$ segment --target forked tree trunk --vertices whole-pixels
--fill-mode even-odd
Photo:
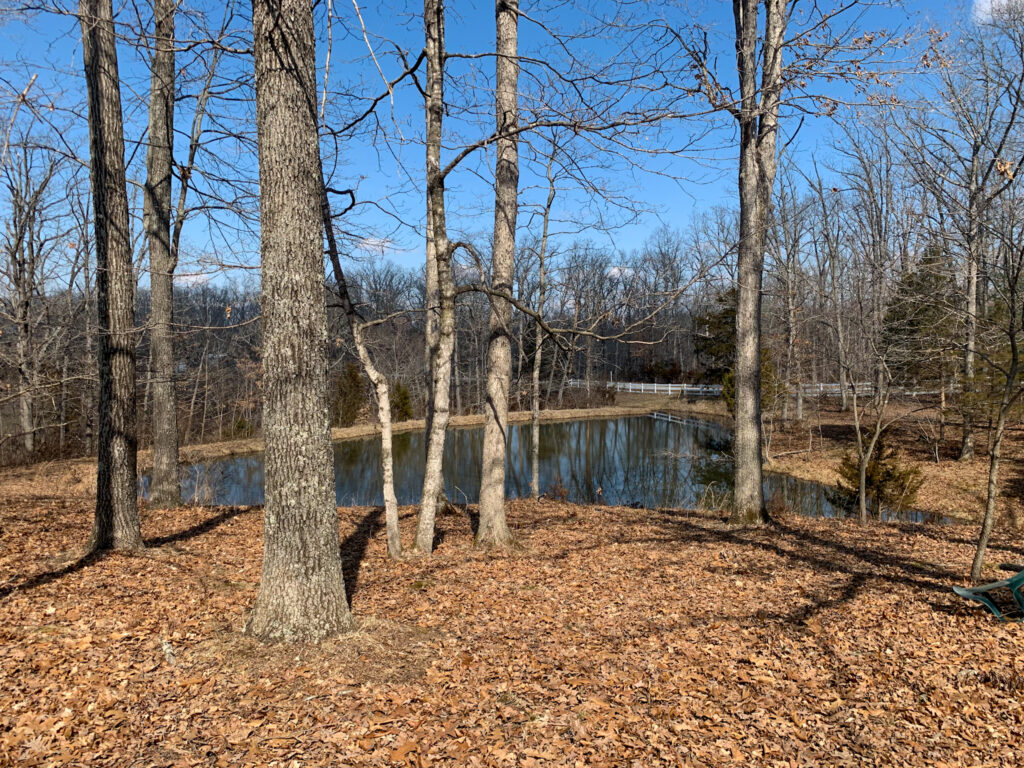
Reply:
[[[151,65],[151,91],[149,109],[149,144],[147,154],[147,177],[144,193],[144,222],[150,254],[151,309],[151,356],[150,367],[152,407],[153,470],[150,487],[150,505],[156,507],[174,507],[181,503],[178,473],[178,436],[174,373],[173,284],[176,256],[171,247],[171,199],[175,70],[174,34],[176,0],[153,0],[155,50]]]
[[[758,19],[761,0],[733,0],[736,29],[736,52],[741,98],[737,116],[740,135],[739,189],[740,227],[737,261],[738,295],[736,322],[735,399],[735,436],[734,507],[729,521],[735,524],[754,524],[767,520],[762,485],[761,364],[760,360],[762,279],[767,220],[777,163],[776,149],[781,81],[781,51],[785,28],[786,0],[765,0],[765,24],[760,56],[758,49]]]
[[[451,272],[452,254],[447,234],[445,215],[445,179],[441,169],[441,145],[444,104],[443,95],[444,60],[444,10],[442,0],[424,0],[424,17],[427,72],[426,98],[427,252],[428,374],[429,378],[427,412],[426,454],[423,487],[414,549],[423,555],[432,552],[437,508],[444,494],[443,473],[443,454],[450,414],[450,396],[455,327],[455,290]],[[436,305],[432,303],[430,282],[436,280]],[[431,318],[435,318],[436,330],[430,328]]]
[[[321,182],[315,80],[315,46],[312,0],[253,0],[253,30],[260,181],[265,467],[264,553],[260,588],[245,631],[263,641],[319,641],[352,626],[342,571],[327,402],[327,326],[323,286]]]
[[[90,169],[93,194],[95,241],[97,262],[98,365],[99,373],[99,431],[97,465],[97,493],[94,524],[89,546],[93,549],[137,549],[143,546],[137,506],[137,459],[134,301],[135,279],[133,269],[124,159],[124,146],[118,66],[111,0],[81,0],[79,13],[83,36],[83,55],[87,89],[90,142]]]
[[[512,313],[510,301],[492,295],[487,356],[487,395],[484,407],[485,413],[481,485],[479,499],[479,523],[476,541],[479,546],[504,546],[513,542],[505,514],[505,486],[509,393],[511,370],[511,342],[509,333]],[[516,136],[506,136],[497,140],[492,271],[491,282],[495,292],[511,295],[513,281],[518,207],[518,149]],[[518,0],[496,0],[496,133],[500,136],[516,129],[518,122],[518,71],[517,46]]]

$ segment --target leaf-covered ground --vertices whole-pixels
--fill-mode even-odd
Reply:
[[[523,547],[505,555],[473,551],[469,517],[443,516],[436,556],[397,564],[384,558],[380,514],[371,509],[342,509],[339,520],[359,630],[317,649],[259,646],[239,633],[260,577],[260,510],[195,508],[145,513],[146,554],[67,562],[52,559],[84,541],[91,521],[87,499],[35,497],[5,498],[0,509],[0,764],[108,766],[622,766],[1018,765],[1024,740],[1024,626],[998,623],[950,594],[968,568],[974,529],[915,526],[874,526],[785,518],[777,528],[737,531],[698,514],[581,507],[550,502],[510,504],[510,515]],[[1016,549],[1000,539],[992,561],[1018,559]]]

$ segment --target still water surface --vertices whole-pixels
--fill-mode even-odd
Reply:
[[[566,491],[568,500],[580,503],[650,507],[693,508],[709,495],[726,493],[731,482],[730,430],[712,422],[684,419],[671,421],[650,416],[544,423],[540,427],[540,479],[542,492]],[[183,498],[207,504],[254,505],[263,503],[264,468],[262,455],[249,455],[197,464],[185,469],[182,486]],[[334,443],[335,492],[339,505],[382,505],[379,437]],[[477,501],[481,468],[482,428],[450,429],[444,455],[445,482],[449,498],[456,503]],[[766,498],[781,501],[792,511],[814,516],[833,516],[839,513],[828,500],[825,486],[769,473],[765,478]],[[424,433],[411,432],[394,435],[395,483],[399,504],[417,503],[423,480]],[[530,425],[510,426],[507,481],[507,493],[511,498],[530,495]],[[144,477],[142,491],[145,496],[149,479]]]

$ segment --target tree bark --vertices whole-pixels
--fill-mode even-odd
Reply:
[[[479,499],[479,523],[476,541],[478,546],[504,546],[513,542],[505,514],[505,486],[509,393],[511,370],[511,304],[504,299],[492,295],[489,325],[489,341],[487,355],[487,384],[481,484]],[[503,136],[496,141],[494,226],[491,282],[494,290],[504,294],[512,294],[518,207],[518,144],[515,136]],[[517,54],[518,0],[496,0],[496,133],[500,136],[516,129],[518,122],[518,61]]]
[[[173,131],[175,68],[175,0],[153,0],[155,50],[151,64],[151,91],[149,109],[149,140],[143,216],[150,254],[151,308],[150,344],[151,348],[150,375],[152,406],[153,471],[150,486],[150,506],[160,508],[176,507],[181,503],[178,473],[178,434],[175,389],[175,365],[173,319],[173,278],[176,267],[176,255],[171,248],[171,192],[173,161]]]
[[[975,454],[975,442],[973,418],[975,405],[973,401],[977,326],[978,304],[979,222],[978,158],[976,154],[972,159],[968,206],[967,259],[965,282],[965,314],[963,372],[964,379],[961,393],[963,425],[960,457],[960,461],[971,461]]]
[[[97,491],[94,525],[89,545],[91,549],[138,549],[143,547],[137,504],[137,459],[134,302],[135,289],[126,184],[120,86],[111,0],[81,0],[80,9],[90,134],[90,168],[94,205],[94,221],[97,267],[98,361],[99,385],[99,423]]]
[[[424,0],[424,14],[427,73],[426,102],[426,124],[428,331],[428,386],[426,455],[423,487],[414,550],[424,555],[432,552],[437,506],[444,493],[443,472],[443,454],[450,414],[450,396],[455,327],[455,290],[451,272],[452,253],[447,233],[445,214],[445,179],[441,169],[441,145],[444,104],[443,95],[444,60],[444,8],[441,0]],[[433,306],[429,283],[436,278],[436,310]],[[436,317],[436,331],[429,326],[432,317]]]
[[[767,520],[762,485],[761,365],[760,356],[762,280],[767,221],[777,162],[776,149],[781,81],[781,54],[786,18],[786,0],[764,0],[765,22],[760,68],[758,62],[758,19],[761,0],[733,0],[736,31],[736,54],[741,100],[737,116],[740,134],[739,176],[740,226],[737,261],[738,295],[736,322],[735,386],[736,390],[735,436],[734,507],[729,521],[735,524],[754,524]]]
[[[352,620],[346,597],[340,552],[327,401],[327,327],[323,285],[321,181],[315,79],[315,40],[311,0],[253,0],[253,30],[260,181],[265,469],[264,552],[260,588],[245,631],[263,641],[318,641],[352,627]]]

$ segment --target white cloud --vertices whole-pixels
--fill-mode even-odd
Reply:
[[[632,268],[620,266],[611,266],[606,271],[606,276],[612,279],[627,279],[634,276],[635,272]]]
[[[211,275],[207,273],[178,273],[174,275],[174,283],[181,286],[192,287],[209,283],[211,279]]]
[[[999,9],[1019,11],[1024,9],[1024,0],[974,0],[972,10],[972,18],[977,22],[982,23],[991,21],[993,16],[993,11]]]
[[[383,256],[393,249],[393,244],[391,240],[387,238],[365,237],[356,242],[355,247],[358,251],[363,251],[378,256]]]

